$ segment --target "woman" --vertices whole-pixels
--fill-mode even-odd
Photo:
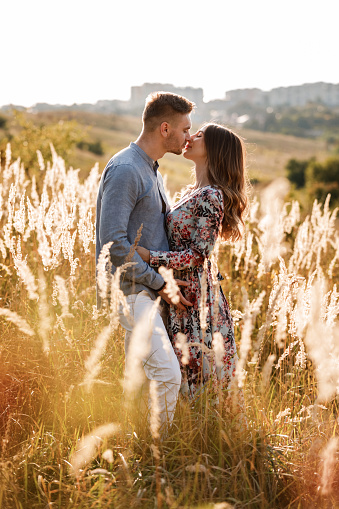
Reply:
[[[213,381],[221,378],[223,387],[227,388],[235,374],[237,356],[232,319],[227,302],[219,284],[215,285],[212,276],[210,256],[219,236],[225,240],[236,240],[240,238],[243,219],[248,203],[246,191],[245,152],[241,139],[229,129],[214,123],[209,123],[197,131],[185,147],[184,157],[195,162],[195,184],[189,187],[179,201],[172,208],[166,218],[166,222],[171,252],[151,251],[141,247],[136,248],[141,257],[154,268],[162,266],[174,269],[174,277],[191,282],[185,290],[185,298],[193,304],[183,312],[171,304],[168,323],[169,336],[180,362],[183,377],[188,383],[190,395],[194,395],[198,386],[214,373]],[[217,332],[221,333],[224,349],[221,370],[217,368],[213,355],[206,354],[212,347],[213,336]],[[179,333],[185,333],[189,347],[189,357],[188,364],[183,364],[181,351],[176,345]],[[206,322],[201,314],[201,301],[206,301]],[[218,272],[218,280],[223,279]]]

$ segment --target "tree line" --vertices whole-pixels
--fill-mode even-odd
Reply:
[[[312,200],[316,199],[321,202],[325,201],[327,195],[331,193],[331,201],[332,205],[339,205],[339,156],[333,156],[322,162],[317,161],[315,157],[304,160],[300,160],[293,158],[289,160],[286,166],[287,176],[296,189],[305,190],[309,198]]]

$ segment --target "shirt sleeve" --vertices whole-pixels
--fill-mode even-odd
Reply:
[[[107,169],[103,186],[103,191],[101,201],[100,226],[99,231],[100,244],[102,245],[113,241],[110,251],[111,261],[115,267],[121,266],[126,262],[126,258],[130,252],[131,244],[128,240],[127,235],[127,230],[130,216],[137,202],[140,191],[140,186],[139,177],[131,165],[122,164]],[[128,267],[123,278],[142,284],[156,291],[163,285],[164,281],[162,276],[141,259],[136,251],[130,261],[135,263],[135,265]]]
[[[195,222],[194,230],[189,247],[181,251],[150,251],[150,265],[153,267],[165,266],[172,269],[181,270],[192,268],[203,264],[205,258],[208,258],[212,251],[216,242],[219,232],[224,213],[223,210],[223,203],[220,191],[208,189],[204,189],[197,199],[193,211]]]

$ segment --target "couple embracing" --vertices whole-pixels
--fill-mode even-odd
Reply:
[[[180,388],[184,381],[191,397],[197,389],[211,377],[219,380],[223,388],[229,388],[235,371],[237,357],[232,320],[228,304],[221,289],[214,291],[210,257],[218,238],[236,241],[241,235],[241,228],[247,207],[244,146],[241,139],[229,129],[215,123],[206,124],[194,134],[190,134],[191,126],[190,115],[195,105],[184,97],[172,93],[158,92],[147,97],[142,119],[143,129],[137,140],[111,158],[103,173],[98,191],[96,229],[96,259],[105,244],[111,241],[110,254],[113,269],[124,264],[142,223],[142,235],[132,259],[135,265],[128,267],[121,286],[130,307],[130,312],[135,324],[151,310],[155,299],[160,296],[168,310],[166,324],[159,310],[155,317],[151,340],[151,351],[142,364],[147,380],[156,380],[161,423],[168,427],[172,421]],[[195,183],[187,188],[177,203],[170,209],[157,162],[167,152],[183,156],[194,163]],[[213,336],[218,332],[222,339],[224,350],[221,369],[204,361],[203,350],[211,349]],[[173,269],[180,291],[178,304],[173,303],[166,292],[166,283],[157,269],[161,266]],[[121,312],[120,323],[126,329],[125,342],[126,363],[133,352],[128,351],[133,326]],[[183,364],[181,351],[176,347],[177,337],[181,332],[186,335],[189,351],[188,363]],[[207,313],[205,325],[201,324],[200,307],[203,291],[205,295]],[[191,345],[204,342],[206,348]]]

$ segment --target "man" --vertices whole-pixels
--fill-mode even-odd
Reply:
[[[190,114],[194,108],[194,104],[182,96],[158,91],[147,98],[142,118],[143,122],[142,132],[135,142],[111,158],[104,171],[100,183],[97,202],[96,235],[96,258],[97,262],[102,248],[107,242],[113,242],[110,253],[113,269],[124,264],[136,237],[139,228],[143,223],[140,246],[155,250],[169,250],[165,226],[165,214],[169,208],[157,162],[167,151],[179,155],[191,138],[189,133],[191,126]],[[170,424],[174,414],[181,378],[179,364],[170,342],[159,311],[157,312],[150,341],[150,353],[143,360],[144,370],[148,380],[156,380],[161,423]],[[154,300],[159,296],[169,302],[162,276],[141,259],[135,251],[131,261],[136,264],[127,268],[121,287],[127,297],[132,317],[136,323],[153,308]],[[120,322],[126,331],[125,340],[126,363],[129,355],[134,355],[128,349],[133,327],[121,313]],[[186,305],[191,305],[180,292],[180,301],[178,306],[182,308]],[[188,283],[178,281],[183,287]]]

